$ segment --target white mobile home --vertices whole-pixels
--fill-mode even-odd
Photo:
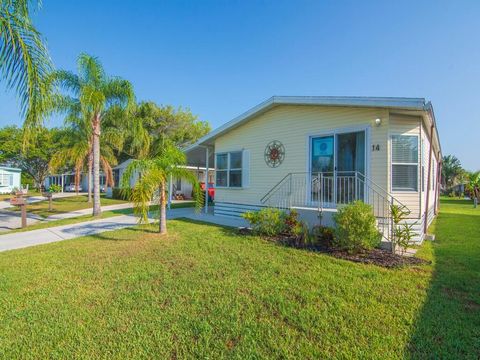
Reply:
[[[192,193],[193,189],[192,185],[188,182],[183,179],[171,179],[169,186],[171,198],[170,200],[175,198],[186,199],[191,199],[193,195]],[[117,166],[113,168],[113,174],[115,186],[119,186],[121,179],[126,168],[130,163],[133,159],[128,159]],[[205,167],[195,166],[185,166],[185,168],[192,172],[196,177],[199,182],[206,182],[206,174]],[[210,168],[208,172],[208,178],[207,180],[209,184],[214,184],[214,169]],[[134,174],[131,178],[129,182],[130,187],[134,186],[138,178],[139,174]]]
[[[321,97],[272,97],[207,135],[186,150],[191,165],[203,165],[214,162],[216,171],[215,182],[216,187],[214,214],[220,216],[238,216],[246,210],[268,206],[288,209],[295,208],[312,224],[318,222],[319,216],[325,224],[331,224],[331,215],[338,207],[355,200],[362,200],[372,205],[383,235],[388,237],[389,210],[391,203],[405,205],[411,212],[408,220],[414,224],[420,242],[437,211],[441,150],[432,104],[421,98]]]
[[[0,194],[4,194],[11,193],[15,189],[21,189],[21,169],[2,166],[0,166]]]

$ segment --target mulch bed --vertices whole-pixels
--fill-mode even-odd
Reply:
[[[308,246],[300,247],[292,246],[292,239],[288,237],[264,237],[265,239],[282,245],[295,247],[307,250],[321,252],[332,256],[336,258],[347,260],[358,263],[371,264],[387,268],[396,268],[410,266],[426,265],[432,262],[413,256],[404,256],[396,254],[392,254],[391,251],[382,249],[375,249],[355,254],[351,254],[346,251],[322,245]],[[242,235],[252,235],[251,229],[245,228],[239,228],[238,233]]]
[[[323,252],[327,253],[337,258],[368,264],[372,264],[388,268],[395,268],[407,266],[425,265],[431,262],[412,256],[403,256],[396,254],[394,254],[390,251],[382,249],[373,249],[366,252],[355,254],[350,254],[346,251],[335,249],[325,249]]]

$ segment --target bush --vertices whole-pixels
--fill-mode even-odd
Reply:
[[[49,186],[48,191],[48,192],[53,193],[57,193],[62,191],[62,187],[61,185],[57,185],[53,184]]]
[[[121,188],[115,187],[117,188],[112,188],[112,198],[115,199],[120,200],[124,200],[128,201],[130,199],[131,189],[127,188]]]
[[[334,234],[335,228],[319,225],[319,226],[315,226],[312,231],[312,234],[316,242],[317,243],[322,246],[325,247],[329,248],[333,246],[334,242]]]
[[[376,226],[376,220],[371,206],[360,201],[355,202],[339,209],[334,218],[336,225],[335,236],[333,241],[335,246],[341,249],[346,250],[351,253],[355,253],[364,250],[369,250],[380,245],[381,235]]]
[[[242,214],[242,217],[247,220],[250,224],[254,233],[261,235],[270,236],[277,236],[285,232],[287,228],[286,222],[287,214],[283,211],[273,208],[265,208],[259,211],[249,211]]]
[[[291,210],[285,219],[286,230],[285,231],[288,238],[288,245],[301,248],[305,247],[310,244],[310,236],[308,227],[305,222],[298,219],[298,212],[294,210]]]

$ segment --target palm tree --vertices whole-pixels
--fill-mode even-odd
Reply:
[[[93,215],[98,217],[101,213],[100,198],[100,180],[101,142],[102,125],[104,118],[110,109],[117,107],[128,111],[135,103],[133,88],[130,82],[117,77],[110,77],[106,75],[103,67],[98,58],[85,54],[80,54],[77,61],[78,75],[68,71],[55,71],[52,76],[52,84],[57,85],[64,90],[66,94],[54,96],[53,105],[58,111],[65,111],[69,109],[76,109],[82,114],[82,118],[88,119],[91,128],[92,146],[93,180]]]
[[[6,82],[7,88],[14,90],[20,97],[21,114],[25,116],[24,128],[25,132],[24,144],[26,144],[32,130],[40,125],[49,96],[48,87],[45,81],[52,68],[50,57],[40,34],[33,25],[30,16],[30,8],[33,1],[27,0],[0,0],[0,78]],[[36,1],[38,6],[41,1]]]
[[[127,190],[130,178],[138,174],[139,178],[132,190],[130,194],[130,199],[134,204],[134,212],[140,219],[141,224],[148,222],[148,215],[151,203],[158,206],[159,228],[159,234],[167,234],[166,213],[166,205],[167,201],[166,190],[168,179],[171,177],[185,179],[193,185],[193,192],[197,209],[201,208],[201,193],[199,184],[194,174],[183,167],[186,163],[186,159],[184,153],[171,144],[165,144],[158,156],[146,159],[132,161],[126,168],[121,180],[121,187]]]
[[[468,188],[470,191],[470,196],[474,199],[476,198],[479,202],[480,200],[480,171],[476,171],[478,172],[470,173],[469,176]]]
[[[458,178],[462,173],[463,170],[460,161],[456,156],[452,155],[448,155],[443,157],[442,162],[442,179],[447,189],[455,185],[455,183]]]
[[[50,168],[54,171],[60,167],[68,165],[73,165],[75,170],[75,184],[78,190],[81,177],[81,173],[87,168],[88,184],[88,202],[92,201],[91,175],[92,173],[93,141],[90,127],[88,122],[70,115],[66,120],[68,128],[70,142],[68,147],[64,147],[54,154],[50,162]],[[102,132],[101,141],[102,144],[101,149],[100,160],[106,179],[106,185],[113,187],[114,183],[112,166],[117,165],[117,160],[114,154],[115,145],[121,145],[121,141],[117,142],[113,145],[105,139],[107,132]]]

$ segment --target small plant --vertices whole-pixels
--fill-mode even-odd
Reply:
[[[332,246],[334,242],[334,228],[320,225],[319,226],[315,226],[312,231],[312,235],[316,242],[320,245],[327,248],[333,247]]]
[[[301,248],[306,247],[310,242],[310,235],[308,227],[306,223],[298,219],[298,212],[292,209],[287,216],[285,221],[286,225],[286,231],[289,236],[289,245],[294,247]]]
[[[306,247],[310,242],[310,236],[308,227],[305,222],[298,219],[298,213],[294,210],[292,210],[288,213],[278,209],[270,208],[266,208],[259,211],[253,211],[247,212],[242,215],[250,224],[254,233],[265,236],[273,237],[277,237],[281,236],[280,242],[289,246],[300,248]]]
[[[62,191],[62,187],[59,185],[57,185],[53,184],[49,186],[48,192],[53,193],[57,193]]]
[[[392,219],[393,224],[392,235],[392,252],[395,254],[398,246],[400,246],[403,253],[412,242],[412,239],[417,235],[413,230],[413,226],[416,224],[409,224],[404,221],[410,214],[411,212],[409,209],[403,206],[392,204],[390,207],[390,211]]]
[[[242,214],[242,217],[247,220],[250,224],[254,233],[261,235],[270,236],[277,236],[285,232],[287,228],[286,220],[287,216],[286,212],[273,208],[265,208],[259,211],[249,211]]]
[[[371,206],[360,201],[355,202],[339,209],[337,213],[333,216],[336,223],[335,236],[333,242],[335,246],[351,253],[355,253],[366,250],[370,250],[376,247],[380,244],[381,235],[376,226],[376,219]]]

